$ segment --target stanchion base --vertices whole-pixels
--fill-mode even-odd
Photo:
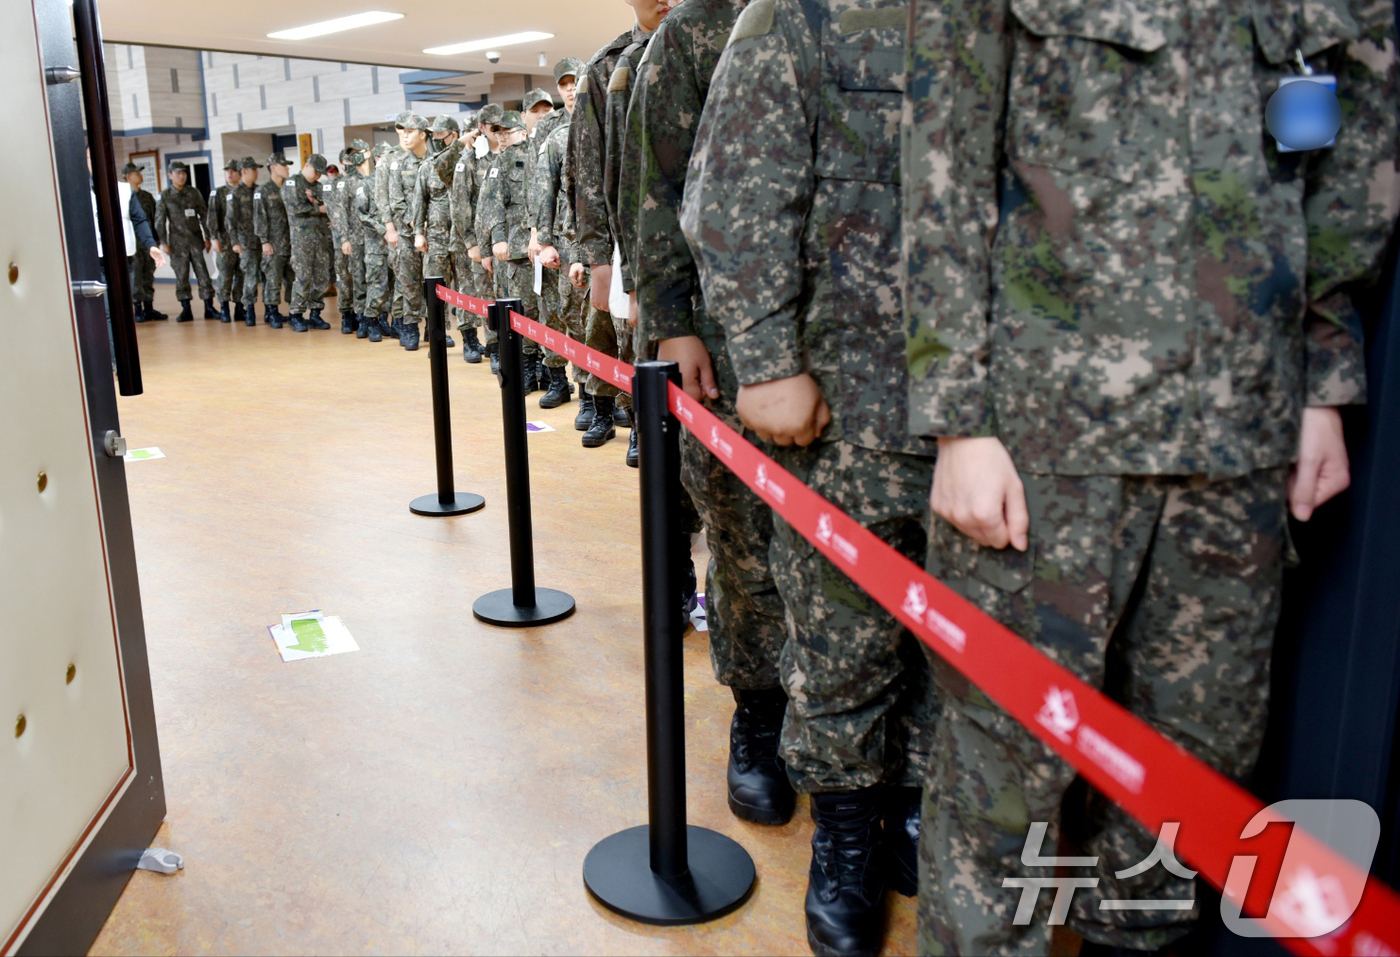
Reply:
[[[693,924],[715,919],[734,909],[747,898],[755,882],[755,869],[751,857],[739,844],[722,834],[697,826],[687,826],[687,859],[690,873],[680,880],[665,880],[654,873],[650,866],[649,826],[643,825],[614,834],[595,845],[585,859],[583,873],[586,888],[605,906],[633,920],[660,925]]]
[[[443,504],[436,493],[415,498],[410,504],[410,511],[415,514],[429,516],[453,516],[474,512],[484,507],[485,501],[482,496],[471,493],[457,493],[451,503]]]
[[[526,627],[553,623],[571,615],[576,608],[573,597],[561,591],[536,587],[535,592],[536,602],[534,606],[519,606],[514,603],[513,589],[509,588],[486,594],[473,603],[473,613],[476,618],[491,624],[509,627]]]

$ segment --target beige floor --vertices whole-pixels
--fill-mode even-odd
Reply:
[[[623,920],[592,901],[581,883],[581,861],[596,840],[646,819],[636,472],[624,466],[625,433],[600,450],[583,450],[571,425],[576,406],[529,413],[559,430],[530,437],[538,582],[575,595],[578,613],[549,628],[518,631],[482,626],[469,612],[474,598],[509,583],[499,392],[485,365],[468,367],[450,351],[457,484],[488,498],[485,511],[438,520],[410,515],[408,500],[435,490],[427,355],[326,331],[302,334],[198,320],[138,326],[146,393],[121,402],[122,430],[132,448],[157,445],[168,457],[127,466],[169,810],[157,843],[185,855],[186,869],[171,878],[138,871],[92,950],[97,954],[274,953],[808,954],[801,911],[811,825],[804,808],[782,829],[744,824],[726,810],[723,779],[731,698],[712,678],[704,635],[689,634],[685,646],[690,821],[731,835],[753,854],[760,880],[749,902],[722,920],[689,928],[657,928]],[[283,613],[313,608],[343,617],[360,645],[359,653],[282,664],[265,629]],[[891,896],[888,954],[914,951],[914,902]],[[174,315],[171,287],[162,286],[157,301]]]

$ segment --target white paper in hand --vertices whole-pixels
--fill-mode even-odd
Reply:
[[[544,268],[541,261],[537,255],[534,264],[534,279],[533,288],[536,295],[542,294],[543,276],[543,272]]]
[[[628,297],[623,287],[620,247],[615,244],[613,254],[611,284],[609,295],[609,310],[613,317],[626,320],[628,317],[629,308]]]

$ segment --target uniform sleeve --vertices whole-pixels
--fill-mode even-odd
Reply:
[[[168,225],[168,211],[164,193],[163,192],[157,201],[156,210],[156,224],[155,226],[157,234],[163,236],[167,235]]]
[[[903,150],[906,352],[910,381],[910,430],[917,435],[972,436],[994,434],[995,424],[987,384],[990,346],[991,248],[998,220],[997,177],[1003,142],[1002,130],[1010,49],[1008,0],[968,0],[954,5],[915,0],[908,56]]]
[[[376,168],[374,187],[374,194],[376,209],[382,223],[386,226],[391,223],[393,218],[391,209],[389,187],[392,167],[396,160],[390,158],[390,154],[386,154],[380,166]]]
[[[700,126],[684,194],[681,224],[699,268],[707,309],[724,328],[730,356],[741,386],[792,376],[805,370],[798,315],[803,285],[802,234],[814,191],[813,141],[820,62],[814,39],[795,0],[756,0],[742,14],[717,67]]]
[[[209,211],[202,196],[195,189],[191,188],[191,206],[195,211],[199,226],[206,241],[216,237],[210,227]]]
[[[608,78],[602,75],[602,63],[589,63],[583,91],[576,96],[574,117],[570,124],[570,176],[572,183],[571,203],[576,223],[576,241],[582,261],[590,265],[611,264],[614,241],[609,227],[604,174],[604,114]]]
[[[1400,102],[1400,68],[1397,64],[1396,29],[1390,0],[1369,0],[1351,7],[1363,34],[1339,50],[1331,67],[1337,78],[1343,122],[1334,147],[1317,153],[1304,198],[1308,231],[1308,312],[1305,322],[1307,406],[1334,406],[1366,402],[1365,362],[1360,316],[1348,291],[1351,286],[1375,281],[1400,204],[1400,176],[1396,172],[1400,151],[1396,104]]]
[[[562,187],[562,167],[563,151],[560,147],[559,131],[557,130],[542,145],[532,168],[531,201],[534,206],[533,218],[537,231],[538,242],[542,245],[558,247],[563,238],[556,235],[556,212],[558,192]]]
[[[474,158],[467,157],[465,149],[461,160],[466,163],[461,170],[454,173],[454,179],[451,191],[451,215],[452,225],[451,242],[454,247],[464,252],[476,244],[474,236],[475,177]]]
[[[629,139],[635,136],[633,188],[636,192],[635,248],[629,253],[643,338],[655,340],[694,335],[692,304],[699,287],[697,267],[680,227],[680,208],[686,174],[704,104],[694,70],[696,53],[683,30],[668,30],[664,20],[643,60],[629,116]]]
[[[255,237],[262,243],[271,243],[269,228],[268,216],[262,196],[262,190],[269,188],[264,186],[255,189],[253,198],[254,216],[254,229]]]
[[[481,224],[490,244],[508,242],[508,238],[504,202],[504,185],[501,181],[503,168],[507,155],[505,150],[497,154],[488,172],[485,184],[482,189],[481,210]]]
[[[287,179],[282,188],[281,195],[289,218],[300,219],[309,219],[315,216],[317,212],[316,206],[308,199],[304,191],[305,187],[297,179]]]
[[[138,242],[139,248],[137,255],[147,255],[151,248],[159,245],[149,223],[144,209],[133,191],[132,195],[128,203],[128,217],[131,222]]]
[[[431,169],[430,163],[425,162],[420,164],[417,170],[411,195],[408,199],[406,212],[408,222],[413,225],[416,233],[426,234],[426,210],[429,199],[428,177]]]

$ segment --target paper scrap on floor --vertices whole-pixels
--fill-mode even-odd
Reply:
[[[282,624],[268,626],[268,630],[276,645],[283,661],[289,661],[330,655],[360,650],[342,620],[336,616],[325,616],[319,611],[282,616]]]
[[[134,461],[156,459],[165,457],[164,453],[157,447],[149,447],[140,449],[128,450],[123,457],[125,461]]]
[[[697,596],[697,604],[690,614],[690,622],[697,632],[708,632],[706,605],[706,600],[705,595],[701,594]]]
[[[533,433],[540,432],[552,432],[556,431],[555,429],[544,422],[531,421],[527,423],[527,432]]]

